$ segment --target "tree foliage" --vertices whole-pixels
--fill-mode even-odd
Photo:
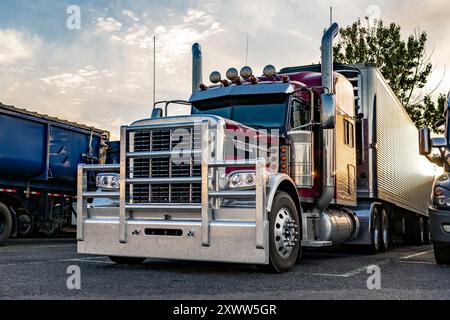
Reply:
[[[349,26],[341,29],[341,36],[334,48],[335,59],[337,63],[353,64],[366,62],[376,64],[411,117],[418,127],[428,126],[434,130],[440,131],[434,125],[436,121],[443,117],[443,96],[440,96],[436,105],[432,100],[429,94],[425,96],[422,92],[433,69],[431,61],[431,55],[427,54],[426,45],[428,37],[426,32],[416,32],[408,37],[406,41],[401,38],[401,27],[395,23],[385,26],[382,20],[378,20],[372,25],[363,26],[362,21],[358,21]]]

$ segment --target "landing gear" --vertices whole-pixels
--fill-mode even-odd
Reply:
[[[270,272],[279,273],[288,272],[294,267],[297,260],[301,255],[301,241],[302,237],[301,232],[301,224],[298,212],[294,202],[290,196],[284,192],[279,192],[274,199],[272,209],[269,218],[270,225],[269,230],[270,237],[269,241],[270,245],[270,262],[269,266],[264,266],[263,269]]]

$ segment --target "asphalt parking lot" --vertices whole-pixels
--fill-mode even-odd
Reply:
[[[387,253],[376,256],[367,256],[349,253],[342,249],[306,252],[302,261],[298,263],[293,272],[279,275],[261,273],[253,266],[210,263],[176,262],[148,260],[143,266],[117,266],[104,257],[79,255],[76,251],[76,242],[72,239],[31,239],[9,241],[6,246],[0,248],[0,299],[187,299],[217,299],[221,300],[260,299],[350,299],[450,299],[450,267],[439,266],[434,262],[432,246],[416,247],[397,246]],[[69,290],[67,286],[67,271],[70,266],[78,266],[81,273],[81,289]],[[372,265],[379,266],[381,273],[381,289],[368,289],[367,283],[370,275],[367,268]]]

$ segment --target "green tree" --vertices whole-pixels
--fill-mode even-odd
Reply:
[[[426,126],[439,131],[434,124],[443,117],[443,108],[442,95],[435,104],[429,94],[423,96],[422,92],[433,69],[431,61],[431,55],[427,54],[426,45],[428,37],[426,32],[417,32],[403,40],[401,36],[401,27],[395,23],[385,26],[382,20],[378,20],[372,25],[365,25],[359,20],[350,26],[341,29],[341,36],[334,48],[335,59],[337,63],[353,64],[366,62],[376,64],[417,126],[421,127]]]

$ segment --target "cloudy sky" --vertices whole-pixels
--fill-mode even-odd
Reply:
[[[387,22],[393,21],[401,25],[405,36],[419,29],[429,33],[429,52],[434,51],[433,60],[436,68],[430,80],[428,88],[433,88],[445,77],[437,92],[447,92],[450,88],[450,20],[450,8],[445,0],[260,0],[204,0],[137,0],[133,1],[85,0],[1,0],[0,8],[0,102],[110,130],[116,138],[119,126],[149,116],[152,107],[153,35],[157,35],[157,100],[170,99],[188,99],[191,86],[191,63],[190,50],[192,42],[201,42],[204,53],[204,79],[214,70],[225,72],[228,67],[241,67],[245,64],[246,38],[250,36],[248,62],[258,74],[265,65],[271,63],[278,67],[315,63],[320,60],[320,39],[324,29],[329,23],[329,6],[334,6],[334,19],[343,27],[362,17],[381,18]],[[69,29],[67,8],[72,5],[79,6],[81,15],[80,29]]]

